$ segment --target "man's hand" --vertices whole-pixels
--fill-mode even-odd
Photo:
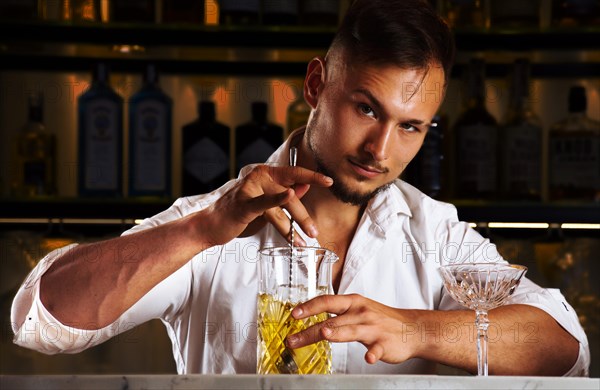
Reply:
[[[299,348],[323,340],[328,340],[334,342],[346,342],[357,341],[366,346],[368,350],[365,356],[365,360],[372,365],[379,360],[389,363],[400,363],[412,357],[414,349],[403,335],[404,326],[403,311],[389,307],[356,294],[351,295],[326,295],[317,297],[296,307],[292,312],[293,318],[302,319],[324,312],[336,314],[337,316],[311,327],[302,332],[287,337],[287,345],[291,348]]]
[[[315,224],[300,200],[312,185],[327,187],[333,183],[332,179],[319,173],[300,167],[258,165],[242,178],[219,199],[202,213],[203,220],[200,229],[210,236],[211,244],[216,245],[224,244],[239,236],[247,236],[253,234],[269,222],[285,237],[289,237],[290,223],[282,208],[286,209],[292,217],[307,234],[314,238],[318,233]],[[303,244],[298,236],[297,244]]]
[[[366,362],[372,364],[380,360],[395,365],[411,358],[419,358],[459,368],[474,373],[478,372],[475,349],[476,331],[473,321],[474,313],[468,310],[452,310],[448,311],[432,310],[395,309],[355,294],[349,295],[326,295],[317,297],[297,306],[292,312],[293,318],[300,319],[326,312],[338,315],[287,338],[286,343],[289,348],[299,348],[323,340],[334,342],[359,342],[367,347]],[[499,307],[490,311],[490,322],[498,332],[489,351],[490,373],[494,375],[564,375],[575,363],[578,357],[579,345],[577,340],[560,326],[549,314],[533,306],[514,304]],[[451,329],[453,333],[445,334],[443,329]],[[528,328],[528,332],[518,332],[524,327]]]

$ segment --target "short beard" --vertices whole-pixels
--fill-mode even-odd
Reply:
[[[340,201],[356,206],[364,206],[376,195],[389,187],[392,183],[388,183],[377,188],[374,191],[366,193],[360,193],[353,190],[341,182],[333,171],[329,169],[317,153],[309,139],[308,145],[313,155],[317,172],[321,173],[333,179],[333,184],[329,188],[332,194]]]

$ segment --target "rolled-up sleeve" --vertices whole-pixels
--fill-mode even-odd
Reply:
[[[528,279],[524,279],[520,284],[514,296],[511,297],[509,304],[524,304],[536,307],[544,311],[554,318],[558,324],[573,336],[579,343],[579,352],[577,361],[565,376],[589,376],[590,354],[588,340],[575,311],[558,289],[544,289],[532,282]]]
[[[188,298],[191,290],[191,266],[189,262],[153,288],[113,323],[103,328],[92,330],[85,330],[89,324],[76,324],[76,326],[68,326],[55,319],[40,300],[40,279],[56,259],[77,245],[74,244],[54,251],[40,261],[25,280],[14,299],[11,314],[11,325],[15,335],[13,340],[15,344],[47,354],[68,353],[77,353],[103,342],[119,334],[127,331],[151,319],[160,318],[167,321],[181,310]]]

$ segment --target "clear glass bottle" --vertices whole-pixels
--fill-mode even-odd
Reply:
[[[171,183],[172,103],[172,99],[161,90],[159,83],[158,73],[154,64],[149,64],[144,75],[144,83],[141,89],[131,97],[129,104],[129,182],[128,195],[133,196],[148,196],[171,197]]]
[[[283,128],[277,125],[268,122],[267,117],[268,105],[264,102],[253,102],[251,106],[252,118],[250,122],[238,126],[235,133],[236,169],[236,174],[246,165],[258,163],[264,163],[273,152],[280,146],[283,141]]]
[[[542,124],[540,119],[532,109],[530,102],[530,64],[528,59],[517,59],[513,66],[509,107],[505,120],[500,129],[499,136],[500,159],[499,164],[500,189],[503,198],[519,200],[541,200],[541,170],[542,148]]]
[[[586,116],[587,102],[585,87],[575,86],[570,89],[568,102],[569,106],[569,113],[566,118],[556,123],[551,127],[549,137],[549,194],[551,200],[577,200],[600,201],[600,123]]]
[[[307,26],[335,26],[338,24],[340,8],[339,0],[301,0],[301,24]]]
[[[207,101],[203,101],[198,104],[198,119],[182,127],[182,196],[189,196],[211,192],[226,183],[230,178],[230,128],[216,120],[215,103]]]
[[[265,25],[298,25],[299,13],[298,0],[262,0],[262,23]]]
[[[78,151],[78,188],[80,196],[109,197],[120,197],[124,194],[122,190],[123,166],[123,99],[110,87],[108,67],[103,63],[99,63],[95,68],[91,87],[78,98],[78,124],[79,128]]]
[[[219,21],[220,25],[255,25],[260,23],[260,0],[219,0]]]
[[[498,128],[496,119],[490,114],[485,105],[485,62],[480,59],[472,59],[469,63],[466,73],[466,83],[467,95],[464,101],[464,108],[454,126],[454,131],[456,150],[455,193],[459,198],[482,199],[488,199],[496,197],[497,193],[497,138]]]
[[[41,93],[32,93],[28,100],[28,120],[18,134],[16,140],[16,175],[12,187],[12,195],[19,197],[38,197],[56,195],[56,142],[55,135],[47,130],[43,122],[43,97]]]
[[[188,23],[198,25],[203,25],[205,20],[205,0],[173,0],[167,1],[163,0],[162,5],[162,23]]]

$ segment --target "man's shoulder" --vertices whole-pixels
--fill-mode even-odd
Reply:
[[[411,218],[418,219],[426,218],[447,219],[458,219],[456,207],[452,204],[434,199],[421,191],[412,185],[402,180],[398,179],[394,181],[395,187],[399,190],[411,214]]]

